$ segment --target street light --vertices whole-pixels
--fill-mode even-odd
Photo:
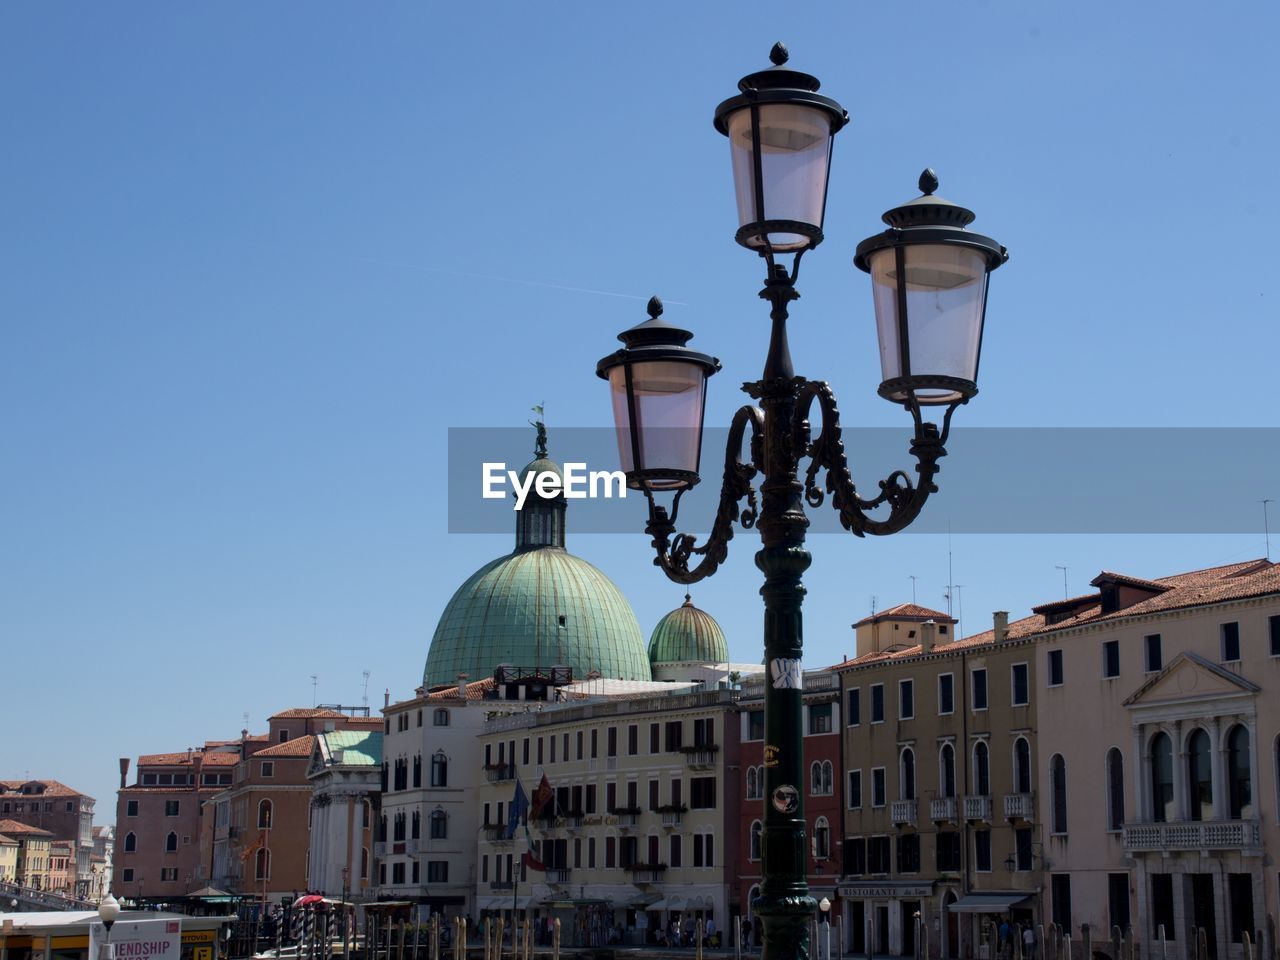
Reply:
[[[729,139],[739,219],[736,241],[764,258],[768,270],[760,296],[771,305],[772,330],[762,378],[742,387],[756,402],[736,411],[729,431],[718,510],[706,542],[675,531],[680,499],[698,480],[706,380],[720,368],[716,359],[686,347],[692,333],[661,320],[662,303],[650,300],[647,321],[619,335],[625,347],[599,361],[596,374],[610,383],[620,456],[629,486],[642,491],[648,502],[647,532],[666,576],[679,583],[690,584],[713,574],[726,558],[735,523],[761,530],[756,565],[764,572],[765,734],[766,800],[761,894],[752,907],[763,919],[765,956],[772,960],[796,960],[808,955],[808,921],[817,906],[807,889],[803,799],[802,692],[802,576],[812,560],[805,548],[806,506],[817,508],[830,496],[842,525],[858,536],[894,534],[916,519],[932,491],[955,409],[975,396],[989,273],[1008,259],[1002,245],[967,230],[973,212],[936,197],[937,177],[929,170],[919,179],[923,195],[884,214],[887,229],[860,243],[853,263],[871,275],[882,375],[879,394],[907,408],[915,426],[909,451],[916,461],[916,481],[899,469],[880,483],[877,496],[860,497],[847,466],[836,399],[826,383],[795,377],[785,327],[802,255],[822,241],[832,142],[848,118],[837,102],[818,94],[819,80],[788,66],[787,48],[777,43],[769,55],[774,66],[742,78],[738,94],[716,108],[714,126]],[[932,406],[942,407],[941,428],[923,415]],[[815,402],[821,417],[814,436],[808,417]],[[658,497],[673,494],[668,508]]]
[[[119,904],[112,894],[108,893],[98,904],[98,915],[105,929],[105,956],[99,960],[111,960],[110,933],[113,925],[121,912]]]
[[[824,934],[825,942],[824,953],[826,960],[830,960],[831,955],[830,944],[831,933],[830,918],[830,911],[832,904],[829,898],[824,896],[818,905],[822,913],[824,922]]]

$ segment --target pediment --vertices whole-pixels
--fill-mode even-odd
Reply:
[[[1125,707],[1136,708],[1171,703],[1249,696],[1256,694],[1260,689],[1258,685],[1194,653],[1181,652],[1165,668],[1147,681],[1125,700]]]

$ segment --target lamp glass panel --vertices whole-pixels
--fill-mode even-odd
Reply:
[[[943,244],[917,244],[904,247],[909,371],[903,368],[899,328],[895,247],[885,248],[871,255],[870,262],[883,380],[905,376],[947,376],[975,382],[982,330],[986,284],[987,261],[984,253],[970,248]],[[953,394],[943,388],[917,389],[917,398],[922,402],[947,401]]]
[[[794,220],[822,228],[830,153],[831,119],[825,111],[809,106],[782,103],[759,105],[764,210],[757,210],[751,108],[742,108],[728,118],[728,130],[740,227],[762,220]],[[809,245],[809,238],[793,233],[771,233],[767,239],[775,251],[800,249]],[[762,236],[748,240],[750,246],[763,247],[766,239]]]
[[[625,369],[625,365],[614,366],[609,375],[621,467],[625,472],[659,470],[698,471],[706,375],[702,364],[678,361],[641,361],[632,363],[632,393],[639,436],[640,463],[632,463],[632,442]],[[685,485],[684,481],[656,481],[648,483],[652,489],[674,489]]]

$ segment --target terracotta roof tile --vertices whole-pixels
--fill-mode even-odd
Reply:
[[[55,835],[51,832],[37,827],[32,826],[9,819],[4,820],[0,820],[0,834],[4,834],[10,836],[21,834],[52,837]]]
[[[212,752],[194,751],[190,759],[185,751],[182,752],[147,755],[138,756],[138,766],[179,766],[194,765],[194,759],[201,758],[203,766],[230,766],[238,762],[238,754],[227,752]]]
[[[855,623],[854,627],[890,619],[935,620],[942,623],[956,623],[955,619],[946,613],[912,603],[902,603],[890,608],[879,611]]]
[[[6,835],[0,834],[0,844],[13,845],[18,845],[18,841]]]
[[[255,759],[267,757],[310,757],[314,747],[316,738],[313,734],[297,737],[258,751],[252,755]]]
[[[334,719],[346,717],[344,713],[325,708],[290,708],[272,715],[269,719],[273,720],[280,719],[298,719],[329,718]]]
[[[486,699],[484,695],[495,687],[495,681],[491,676],[465,685],[465,699],[469,701]],[[443,700],[450,700],[457,701],[461,699],[458,694],[457,683],[433,688],[426,696],[427,701],[437,702]]]
[[[6,780],[0,781],[0,792],[20,792],[22,787],[29,784],[40,784],[44,786],[44,791],[39,794],[32,794],[44,797],[66,797],[85,796],[79,792],[58,781],[46,779],[27,780]]]

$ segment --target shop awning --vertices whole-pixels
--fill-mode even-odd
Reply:
[[[1018,893],[1005,894],[989,893],[981,893],[968,895],[948,905],[946,909],[958,913],[1001,913],[1030,899],[1029,895]]]
[[[531,896],[520,896],[515,898],[508,896],[477,897],[476,905],[478,909],[499,910],[510,910],[513,906],[517,909],[528,909],[533,899]]]

